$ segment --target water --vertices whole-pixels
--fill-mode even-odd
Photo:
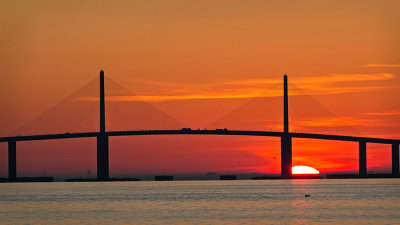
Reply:
[[[274,180],[206,181],[184,181],[162,182],[149,181],[133,182],[67,183],[63,182],[47,183],[6,183],[0,184],[0,224],[161,224],[344,224],[400,224],[400,179],[345,179],[343,180]],[[309,199],[303,196],[310,193]]]

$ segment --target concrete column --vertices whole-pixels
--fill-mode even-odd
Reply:
[[[291,178],[292,174],[292,137],[288,135],[283,135],[281,138],[281,177],[284,178]]]
[[[105,125],[105,90],[104,84],[104,71],[100,71],[100,131],[101,133],[105,133],[106,130]]]
[[[105,180],[109,179],[109,149],[108,136],[104,134],[100,134],[97,138],[97,178],[100,180]]]
[[[105,92],[104,75],[104,71],[101,70],[100,73],[100,133],[97,137],[97,178],[100,180],[105,180],[109,179],[109,152],[108,135],[106,135],[105,120]]]
[[[284,78],[284,132],[287,133],[289,132],[289,123],[288,106],[288,89],[287,76],[285,73]]]
[[[8,178],[11,179],[15,179],[16,177],[16,142],[14,141],[9,141],[8,144]]]
[[[281,177],[284,178],[291,178],[292,176],[292,139],[290,135],[289,134],[289,126],[288,105],[288,89],[287,76],[285,73],[284,78],[284,91],[283,96],[284,116],[283,114],[284,122],[284,133],[281,137]]]
[[[359,175],[360,177],[364,177],[367,176],[367,165],[366,148],[366,142],[365,140],[361,140],[360,142],[359,140]]]
[[[392,175],[396,177],[400,176],[399,175],[399,145],[398,143],[396,144],[392,144]]]

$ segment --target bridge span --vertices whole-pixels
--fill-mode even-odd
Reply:
[[[357,142],[364,141],[368,143],[389,144],[400,144],[400,140],[396,139],[391,139],[367,137],[336,135],[317,134],[305,133],[289,133],[281,132],[259,131],[234,130],[222,129],[209,130],[205,129],[192,129],[185,128],[178,130],[160,130],[128,131],[109,131],[104,133],[108,136],[131,136],[154,135],[228,135],[251,136],[280,137],[287,135],[293,138],[318,139],[327,140],[342,141]],[[0,137],[0,142],[45,140],[58,139],[83,138],[96,137],[100,135],[100,132],[90,132],[86,133],[74,133],[54,134],[42,135],[22,136],[4,137]]]
[[[24,141],[46,140],[55,139],[84,138],[97,138],[97,177],[100,181],[109,179],[109,147],[108,143],[109,137],[118,136],[160,135],[229,135],[252,136],[277,137],[281,137],[281,178],[291,178],[292,174],[291,170],[292,166],[292,138],[298,138],[315,139],[341,141],[359,142],[359,176],[363,177],[367,176],[367,156],[366,158],[367,143],[391,144],[392,148],[392,174],[395,178],[399,176],[399,150],[400,140],[394,139],[337,135],[302,133],[289,132],[288,103],[287,75],[284,76],[284,132],[255,131],[218,129],[213,130],[184,128],[176,130],[146,130],[124,131],[106,131],[105,126],[105,109],[104,86],[104,72],[100,71],[100,132],[73,133],[22,136],[0,137],[0,142],[8,142],[8,176],[11,180],[17,177],[16,166],[17,162],[16,157],[17,142]]]

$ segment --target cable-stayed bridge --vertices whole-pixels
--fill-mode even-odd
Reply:
[[[284,75],[283,94],[271,93],[254,98],[222,117],[203,129],[192,129],[175,119],[156,107],[137,96],[114,81],[104,76],[104,72],[100,71],[100,77],[89,82],[56,105],[19,129],[14,134],[7,137],[0,137],[0,142],[8,142],[8,176],[12,179],[17,177],[16,164],[17,142],[24,141],[75,138],[90,137],[97,138],[97,177],[100,181],[109,179],[109,138],[114,136],[147,135],[234,135],[281,137],[281,177],[286,178],[292,177],[292,138],[302,138],[359,142],[359,173],[361,177],[367,175],[367,143],[375,143],[390,144],[392,148],[392,176],[399,176],[399,148],[400,140],[368,137],[362,137],[353,127],[343,124],[329,125],[330,121],[335,115],[307,95],[302,94],[294,95],[293,99],[289,101],[287,76]],[[295,101],[295,98],[303,98],[300,100]],[[316,123],[313,118],[319,118]],[[296,115],[296,120],[291,116]]]

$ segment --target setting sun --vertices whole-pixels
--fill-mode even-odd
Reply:
[[[314,168],[307,166],[295,166],[293,167],[292,168],[292,174],[319,174],[319,171]]]

